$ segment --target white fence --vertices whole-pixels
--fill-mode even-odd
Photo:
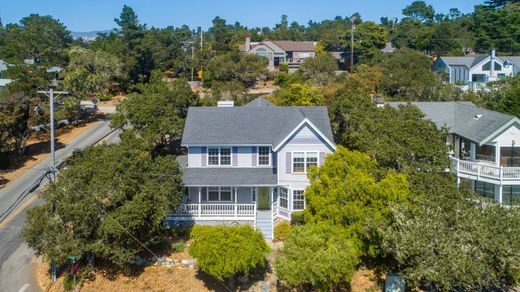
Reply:
[[[255,204],[181,204],[174,213],[173,216],[194,217],[253,217],[256,215],[255,210]]]

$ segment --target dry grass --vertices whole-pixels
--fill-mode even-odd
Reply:
[[[9,166],[9,170],[5,171],[0,170],[0,189],[6,186],[11,182],[22,175],[31,168],[46,158],[50,152],[50,144],[48,135],[36,134],[28,138],[25,154],[17,159],[13,165]],[[57,130],[57,147],[63,147],[76,137],[95,124],[95,120],[87,123],[76,126],[67,126]]]

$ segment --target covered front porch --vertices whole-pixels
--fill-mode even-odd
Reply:
[[[175,211],[171,216],[183,220],[190,220],[194,219],[201,220],[224,220],[228,219],[255,220],[257,211],[260,210],[272,210],[272,202],[276,201],[277,186],[200,186],[196,187],[192,186],[186,188],[186,192],[179,207]]]

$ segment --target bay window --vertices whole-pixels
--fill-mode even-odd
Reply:
[[[305,190],[293,190],[293,210],[302,210],[305,208],[304,191]]]
[[[287,210],[288,206],[288,190],[285,188],[280,188],[279,201],[280,207],[286,208]]]

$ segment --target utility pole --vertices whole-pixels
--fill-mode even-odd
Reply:
[[[55,148],[55,138],[54,115],[54,94],[57,94],[57,97],[62,94],[69,94],[65,91],[55,91],[51,87],[50,90],[46,90],[36,91],[39,93],[44,94],[49,97],[50,103],[50,144],[51,148],[52,166],[50,170],[51,174],[51,180],[54,184],[56,181],[56,171]],[[51,267],[52,271],[51,280],[54,283],[56,280],[56,265],[54,261],[51,261]],[[53,204],[52,209],[54,213],[54,206]]]
[[[358,18],[354,15],[350,18],[351,22],[351,39],[350,62],[350,73],[354,72],[353,71],[354,59],[354,38],[355,24],[355,20]]]

